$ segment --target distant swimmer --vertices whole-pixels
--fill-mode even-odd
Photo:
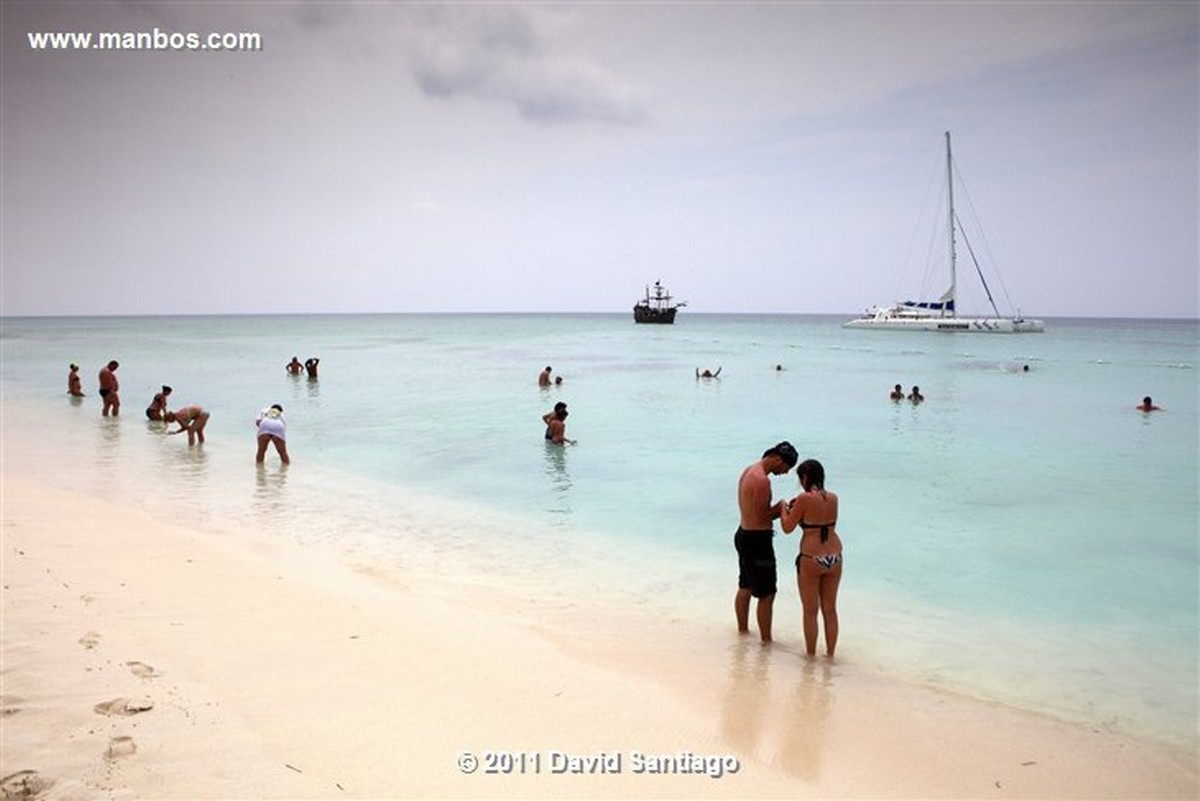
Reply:
[[[561,375],[554,377],[554,386],[561,386],[563,383],[563,377]]]
[[[318,377],[318,367],[320,359],[315,357],[311,357],[305,361],[304,365],[307,375],[310,380],[316,380]]]
[[[890,399],[894,401],[901,401],[905,399],[905,394],[900,384],[896,384],[890,394]]]
[[[734,540],[739,565],[738,588],[735,597],[735,614],[739,633],[748,633],[751,598],[757,598],[756,617],[762,643],[772,642],[773,603],[777,590],[776,562],[773,547],[773,521],[784,513],[785,503],[772,504],[770,475],[785,475],[798,462],[798,454],[789,442],[783,441],[765,451],[761,459],[744,469],[738,481],[737,492],[740,520]]]
[[[283,407],[279,404],[274,404],[261,410],[255,420],[257,431],[257,445],[256,464],[263,464],[268,446],[273,444],[284,465],[291,464],[286,443],[286,422],[283,416]]]
[[[194,445],[198,439],[201,444],[205,443],[204,429],[210,417],[209,413],[199,406],[192,405],[183,407],[175,411],[167,411],[164,416],[165,423],[178,423],[180,429],[173,431],[167,431],[168,434],[177,434],[187,432],[189,445]]]
[[[304,366],[295,355],[285,366],[285,368],[290,375],[300,375],[304,371]]]
[[[161,421],[167,409],[167,399],[172,391],[172,387],[162,384],[161,391],[155,394],[145,412],[148,419],[157,421]]]
[[[102,416],[118,416],[120,407],[119,392],[119,383],[114,372],[118,369],[119,363],[115,360],[111,360],[99,373],[99,393],[103,401]]]
[[[537,381],[539,387],[548,387],[551,383],[552,366],[547,366],[539,373]]]
[[[714,372],[706,368],[702,371],[697,366],[696,371],[696,379],[705,379],[718,378],[723,367],[718,367],[716,371]]]
[[[923,402],[926,398],[921,394],[918,386],[914,385],[907,399],[911,401],[915,404]]]
[[[67,382],[67,390],[68,394],[74,397],[83,397],[84,393],[82,392],[81,379],[78,372],[80,367],[74,363],[69,364],[69,372]]]
[[[1149,395],[1143,398],[1143,402],[1135,407],[1138,410],[1145,412],[1149,412],[1161,410],[1163,408],[1153,404],[1152,398]]]

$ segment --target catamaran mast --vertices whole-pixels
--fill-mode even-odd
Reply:
[[[947,168],[946,172],[948,184],[948,231],[950,275],[950,287],[949,296],[951,301],[956,301],[956,251],[953,182],[950,131],[945,132]],[[942,315],[946,316],[946,308],[943,304]],[[955,311],[951,310],[949,316],[955,316]]]

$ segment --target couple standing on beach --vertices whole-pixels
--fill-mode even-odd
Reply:
[[[825,490],[824,467],[815,459],[806,460],[796,468],[802,492],[790,501],[772,502],[770,476],[787,474],[799,461],[795,448],[785,440],[766,450],[761,459],[744,469],[738,484],[740,523],[734,541],[739,561],[738,591],[735,597],[735,611],[739,633],[748,633],[751,598],[757,598],[756,616],[762,642],[770,642],[774,600],[777,589],[776,561],[773,546],[773,521],[778,518],[785,534],[801,529],[799,554],[796,559],[797,579],[803,611],[803,625],[807,655],[815,657],[818,632],[818,612],[824,620],[826,656],[833,658],[838,636],[837,593],[842,572],[842,545],[836,530],[838,503],[836,494]]]

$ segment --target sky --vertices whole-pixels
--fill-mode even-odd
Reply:
[[[659,278],[695,313],[858,313],[870,305],[940,294],[948,280],[943,210],[945,132],[951,132],[957,176],[956,204],[970,247],[959,240],[959,311],[986,310],[969,252],[980,260],[1001,312],[1040,317],[1199,317],[1200,313],[1200,2],[592,3],[3,2],[0,12],[0,315],[411,312],[625,312]],[[258,33],[261,50],[35,49],[31,32]]]

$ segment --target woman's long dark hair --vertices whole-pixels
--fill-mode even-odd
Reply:
[[[825,478],[824,469],[820,462],[814,459],[808,459],[799,464],[797,468],[797,474],[805,491],[815,488],[824,492],[824,482]],[[823,543],[828,541],[829,525],[820,525],[820,541]]]
[[[797,468],[797,474],[803,486],[805,477],[809,482],[805,489],[812,487],[824,490],[825,472],[821,463],[814,459],[809,459],[802,462]]]

